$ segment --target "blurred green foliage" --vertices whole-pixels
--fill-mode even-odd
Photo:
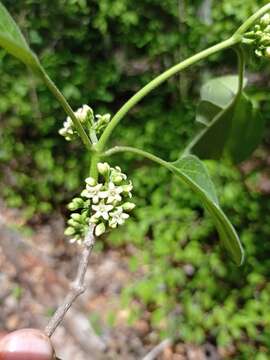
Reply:
[[[130,260],[130,268],[135,271],[143,268],[147,275],[124,291],[123,298],[136,316],[145,310],[149,312],[152,326],[162,335],[169,334],[191,343],[211,342],[228,349],[233,345],[237,359],[266,359],[270,357],[269,309],[270,297],[269,280],[270,226],[267,220],[270,205],[266,196],[246,184],[247,179],[228,163],[207,163],[218,186],[222,206],[239,231],[247,253],[247,260],[244,267],[236,268],[216,245],[216,234],[209,218],[204,217],[197,198],[165,171],[129,155],[114,158],[113,163],[122,163],[122,169],[133,177],[138,205],[135,219],[121,231],[113,232],[108,240],[110,246],[120,247],[130,244],[139,251]],[[85,102],[98,112],[113,112],[138,89],[163,70],[186,57],[229,36],[239,24],[267,1],[251,0],[221,0],[213,3],[212,8],[208,10],[209,1],[163,0],[57,0],[53,2],[46,0],[5,0],[5,4],[23,30],[31,46],[39,56],[45,68],[75,109]],[[23,208],[27,217],[31,219],[38,214],[47,214],[67,203],[80,189],[89,167],[89,155],[84,152],[80,143],[68,144],[57,134],[66,116],[46,88],[16,60],[0,51],[0,148],[1,194],[10,206]],[[217,55],[163,84],[129,114],[115,133],[112,143],[139,146],[169,160],[175,160],[194,133],[196,126],[194,120],[200,85],[208,77],[237,71],[235,55],[231,50]],[[270,66],[251,57],[249,68],[252,85],[249,89],[250,96],[264,111],[265,118],[269,121],[269,96],[266,91]],[[247,175],[254,183],[260,174],[252,174]]]

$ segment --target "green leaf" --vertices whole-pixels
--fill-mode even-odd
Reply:
[[[244,95],[243,95],[237,104],[235,111],[235,115],[232,122],[232,126],[229,137],[228,142],[226,146],[226,150],[235,164],[239,163],[247,159],[258,146],[262,140],[265,122],[263,118],[258,109],[254,109],[252,104],[250,100]]]
[[[202,101],[206,101],[211,103],[222,109],[228,106],[237,93],[238,91],[238,75],[228,75],[224,76],[215,78],[208,81],[203,85],[201,89],[200,96]],[[244,79],[244,88],[247,83],[247,79]]]
[[[258,110],[253,108],[253,104],[244,93],[239,96],[226,108],[218,113],[214,118],[210,124],[206,127],[197,135],[189,146],[187,150],[198,156],[202,159],[212,159],[219,160],[225,152],[235,164],[243,161],[248,158],[261,142],[264,128],[264,120]]]
[[[221,158],[227,141],[230,135],[235,108],[238,100],[231,103],[224,109],[219,111],[210,124],[205,128],[196,136],[188,147],[186,152],[191,152],[196,155],[203,159],[213,159],[217,160]]]
[[[244,259],[244,252],[240,241],[234,228],[222,210],[219,206],[214,187],[206,168],[202,162],[195,156],[189,155],[173,163],[168,163],[167,167],[183,181],[190,186],[193,190],[200,198],[205,207],[211,215],[224,245],[231,255],[236,264],[241,265]]]
[[[185,153],[192,153],[203,159],[220,159],[225,152],[228,154],[234,163],[238,163],[248,158],[260,143],[264,127],[264,122],[258,111],[254,109],[251,102],[243,92],[238,92],[238,76],[225,76],[210,80],[201,89],[201,101],[197,109],[196,121],[201,123],[205,126],[197,136],[192,141],[185,151]],[[244,87],[247,83],[245,78]]]
[[[175,162],[168,162],[150,153],[140,149],[126,146],[118,146],[109,150],[105,154],[108,156],[120,152],[126,152],[126,151],[134,153],[149,159],[163,166],[176,175],[179,179],[190,187],[199,197],[205,207],[212,216],[221,239],[224,245],[231,255],[236,264],[241,265],[244,259],[244,252],[236,232],[234,228],[220,207],[217,198],[214,186],[211,180],[207,170],[203,163],[195,156],[189,155],[181,158]]]
[[[215,117],[224,109],[228,107],[235,97],[238,91],[238,76],[234,75],[224,76],[215,78],[210,80],[203,85],[200,92],[201,101],[198,106],[197,111],[196,117],[196,121],[205,125],[208,126]],[[244,79],[244,88],[247,84],[247,79]]]
[[[217,106],[208,101],[203,100],[203,101],[200,102],[197,109],[196,117],[196,121],[206,126],[210,126],[209,125],[216,115],[221,111],[220,107]]]
[[[9,53],[20,60],[24,63],[29,66],[34,70],[39,67],[39,63],[37,58],[33,52],[30,49],[27,43],[20,30],[13,19],[8,12],[2,3],[0,1],[0,46],[2,47]]]

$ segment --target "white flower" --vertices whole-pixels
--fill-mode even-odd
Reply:
[[[111,205],[107,205],[102,202],[101,201],[98,205],[94,205],[93,204],[92,209],[97,212],[94,215],[94,217],[99,218],[101,218],[101,216],[104,220],[108,220],[109,218],[109,210],[110,212],[113,208],[113,206]]]
[[[78,109],[75,113],[75,115],[80,122],[85,122],[88,117],[88,116],[92,115],[93,117],[93,110],[87,105],[83,105],[82,107]]]
[[[98,184],[94,186],[91,186],[87,184],[86,187],[86,189],[80,194],[83,196],[87,198],[93,199],[92,200],[94,204],[95,202],[95,204],[99,202],[100,196],[101,191],[100,191],[103,185],[102,184]]]
[[[107,198],[107,203],[109,204],[114,202],[115,201],[119,202],[120,200],[121,202],[122,198],[120,194],[124,191],[123,190],[121,186],[115,186],[115,184],[111,182],[109,182],[108,186],[108,190],[100,193],[100,197],[103,198]]]
[[[63,129],[62,127],[59,131],[59,134],[65,137],[66,140],[70,141],[75,132],[72,121],[70,117],[67,117],[63,124]]]
[[[122,225],[129,216],[128,214],[124,213],[122,207],[117,207],[115,211],[111,212],[110,212],[109,216],[110,214],[109,226],[113,228],[117,227],[117,225]]]

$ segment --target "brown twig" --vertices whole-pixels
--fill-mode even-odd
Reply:
[[[62,304],[58,308],[49,322],[45,329],[47,336],[51,337],[54,332],[59,325],[62,321],[65,315],[72,305],[81,294],[85,292],[85,283],[84,285],[85,276],[90,256],[95,243],[95,239],[93,231],[94,231],[93,227],[91,226],[85,238],[83,245],[84,246],[75,281],[71,285],[70,291],[66,296]]]
[[[163,341],[155,347],[145,356],[144,356],[142,360],[153,360],[157,358],[166,348],[172,344],[172,340],[170,339],[166,339]]]

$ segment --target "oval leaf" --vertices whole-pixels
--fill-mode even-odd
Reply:
[[[239,80],[237,75],[229,75],[225,76],[219,77],[209,80],[202,86],[200,93],[201,100],[209,102],[217,106],[222,109],[228,106],[237,93],[238,91],[238,84]],[[244,88],[247,83],[247,79],[244,79]]]
[[[221,110],[221,108],[215,105],[208,101],[203,100],[203,101],[200,102],[197,108],[196,117],[196,121],[206,126],[209,126],[211,122],[214,118]]]
[[[39,67],[39,63],[37,58],[33,52],[30,49],[27,43],[20,30],[13,19],[8,12],[2,3],[0,1],[0,46],[4,48],[8,52],[12,55],[20,60],[24,63],[29,66],[34,70]]]
[[[221,239],[224,245],[231,255],[237,265],[242,265],[244,258],[244,252],[240,241],[234,228],[222,210],[219,206],[214,187],[207,170],[202,162],[196,156],[189,155],[173,163],[167,163],[170,170],[183,181],[191,187],[195,193],[197,193],[205,207],[211,215],[213,219]]]
[[[227,141],[230,135],[235,108],[238,100],[234,101],[226,108],[220,111],[214,118],[211,123],[198,134],[193,140],[190,144],[185,151],[185,153],[192,153],[198,156],[202,159],[213,159],[217,160],[221,158]]]
[[[258,109],[254,109],[251,101],[243,94],[238,103],[235,110],[235,115],[232,122],[232,126],[230,134],[226,148],[229,155],[233,162],[237,164],[245,160],[250,157],[253,152],[258,146],[262,140],[265,122]]]

